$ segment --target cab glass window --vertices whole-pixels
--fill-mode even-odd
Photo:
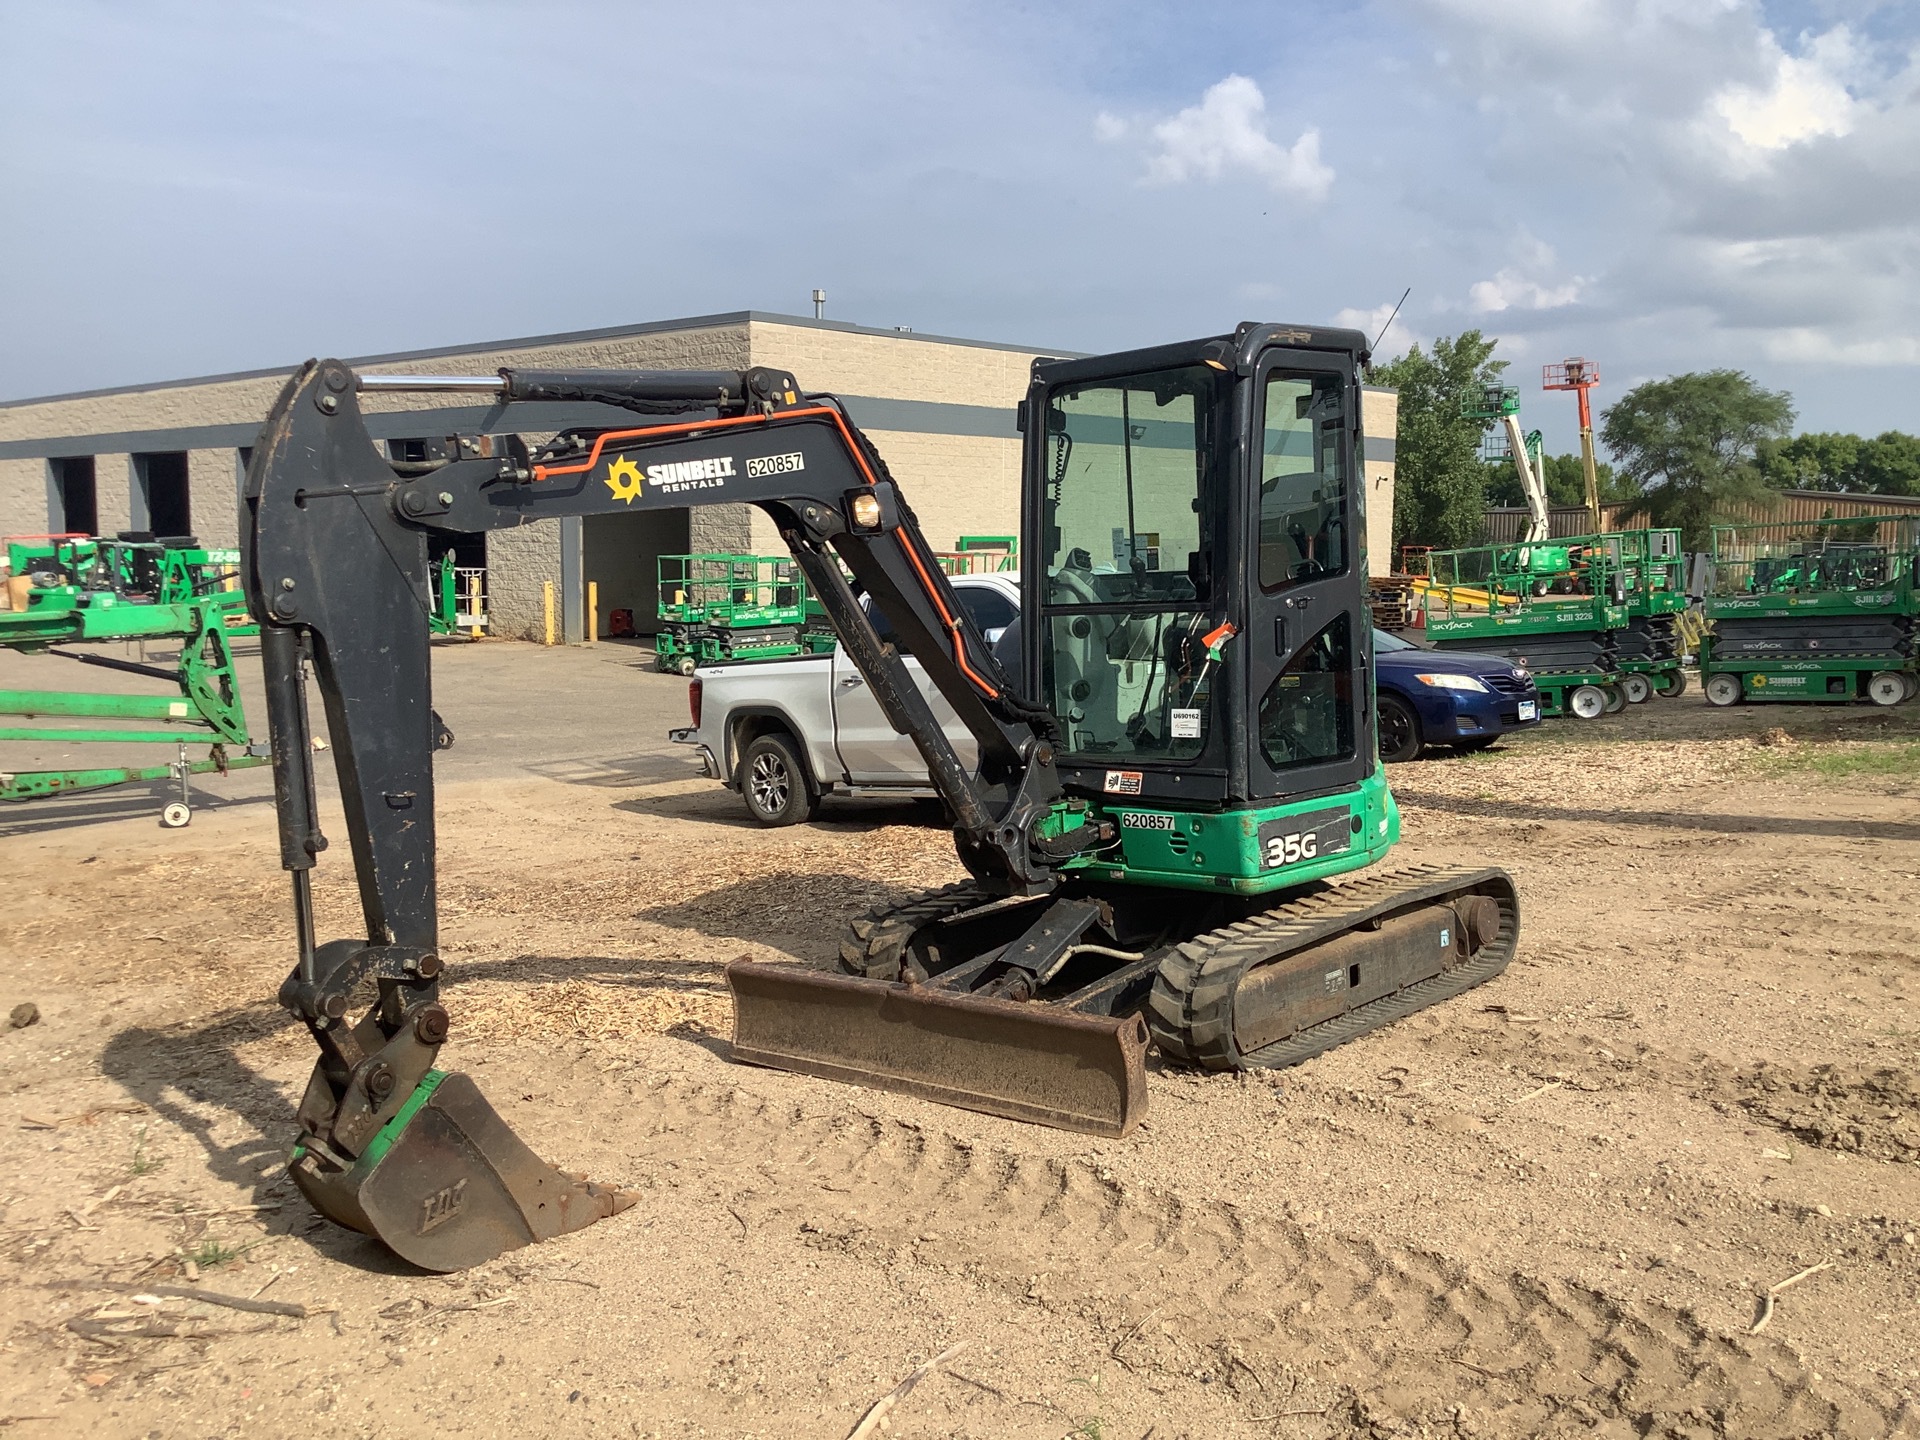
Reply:
[[[1342,375],[1276,372],[1265,385],[1259,492],[1259,583],[1269,591],[1344,572],[1350,562],[1351,498],[1347,473],[1347,437],[1346,389]]]
[[[1168,600],[1194,600],[1201,582],[1201,494],[1211,457],[1212,406],[1217,384],[1215,372],[1198,365],[1065,387],[1050,394],[1046,415],[1048,468],[1042,502],[1043,544],[1048,603],[1066,605],[1107,603],[1153,597]]]
[[[1259,718],[1260,745],[1267,762],[1276,772],[1353,757],[1355,750],[1355,698],[1351,622],[1343,613],[1306,644],[1272,683],[1262,701]]]

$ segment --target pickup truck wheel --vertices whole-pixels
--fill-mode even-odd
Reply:
[[[765,827],[782,827],[810,819],[818,808],[818,799],[811,793],[803,766],[788,736],[771,732],[758,737],[749,744],[740,763],[740,792],[752,817]]]

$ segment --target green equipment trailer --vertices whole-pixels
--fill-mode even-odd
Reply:
[[[1628,626],[1626,578],[1614,565],[1607,547],[1581,547],[1554,540],[1430,552],[1428,577],[1416,586],[1425,634],[1434,648],[1495,653],[1532,672],[1539,690],[1543,716],[1573,715],[1587,720],[1625,707],[1619,636]]]
[[[827,652],[834,639],[791,557],[707,553],[663,556],[658,560],[659,618],[663,626],[656,639],[657,668],[690,675],[699,665]]]
[[[1920,559],[1920,516],[1880,516],[1714,526],[1713,579],[1704,605],[1711,629],[1704,643],[1701,667],[1708,701],[1723,707],[1747,701],[1899,704],[1920,692],[1916,674],[1916,637],[1920,600],[1915,584],[1916,561]]]
[[[145,541],[99,540],[88,537],[36,537],[7,543],[12,573],[20,581],[9,588],[13,606],[0,612],[0,648],[55,657],[155,680],[168,687],[159,694],[119,694],[50,689],[0,689],[0,716],[32,722],[55,718],[65,723],[0,724],[0,742],[52,745],[100,743],[173,746],[176,758],[162,764],[0,771],[0,801],[22,801],[170,777],[179,783],[175,798],[163,807],[161,819],[172,828],[191,820],[190,776],[266,764],[267,754],[249,735],[233,667],[231,640],[247,620],[245,596],[223,586],[237,555]],[[87,647],[115,641],[177,642],[179,651],[169,666],[107,655]],[[208,745],[205,759],[192,758],[189,746]]]

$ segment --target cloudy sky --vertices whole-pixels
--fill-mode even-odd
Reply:
[[[1265,0],[1252,4],[826,2],[808,6],[390,0],[317,6],[0,0],[0,331],[0,399],[291,362],[313,353],[367,353],[746,308],[804,314],[818,285],[833,319],[1060,348],[1102,350],[1220,331],[1245,318],[1380,324],[1403,289],[1413,289],[1381,352],[1476,325],[1495,334],[1552,446],[1572,443],[1572,399],[1537,393],[1540,363],[1584,353],[1603,367],[1602,403],[1642,378],[1733,365],[1795,394],[1804,428],[1920,428],[1920,6],[1908,0]]]

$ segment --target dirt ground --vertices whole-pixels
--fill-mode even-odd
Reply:
[[[443,785],[441,878],[454,1033],[442,1061],[469,1074],[542,1155],[639,1192],[636,1208],[587,1231],[450,1278],[420,1275],[312,1214],[283,1174],[311,1042],[271,1002],[292,953],[286,891],[258,778],[172,833],[139,809],[0,830],[6,916],[0,1011],[31,1000],[41,1020],[0,1035],[0,1424],[25,1435],[556,1434],[840,1438],[920,1361],[966,1346],[891,1412],[891,1436],[906,1437],[1843,1436],[1920,1435],[1920,709],[1705,708],[1696,694],[1590,724],[1559,722],[1481,756],[1396,766],[1407,862],[1469,859],[1510,868],[1523,899],[1520,957],[1491,985],[1285,1073],[1248,1080],[1152,1069],[1149,1120],[1129,1141],[1092,1140],[727,1062],[723,963],[741,954],[825,962],[847,917],[874,901],[958,876],[947,839],[909,806],[830,809],[817,825],[764,833],[648,730],[627,755]],[[338,815],[319,887],[322,937],[357,933]],[[305,1318],[215,1307],[160,1287],[295,1303]],[[674,681],[634,676],[653,707],[678,706]]]

